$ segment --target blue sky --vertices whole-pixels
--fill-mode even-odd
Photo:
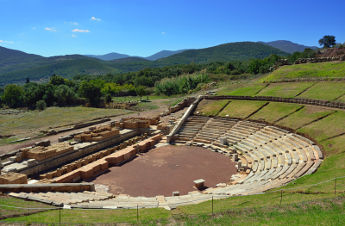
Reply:
[[[0,46],[46,56],[72,54],[102,54],[113,52],[142,56],[147,56],[164,49],[173,50],[191,48],[204,48],[224,43],[242,41],[259,41],[288,40],[307,45],[318,45],[318,40],[324,35],[328,34],[335,35],[337,42],[345,43],[345,18],[344,14],[345,0],[322,1],[316,0],[237,0],[135,0],[83,0],[0,0]]]

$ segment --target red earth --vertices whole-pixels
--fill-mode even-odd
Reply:
[[[195,190],[193,181],[197,179],[204,179],[206,187],[213,187],[219,183],[228,182],[232,175],[236,173],[235,165],[230,158],[222,154],[210,151],[204,148],[191,146],[180,146],[168,145],[153,149],[128,162],[123,165],[110,168],[108,172],[103,174],[91,181],[97,184],[101,184],[109,187],[109,192],[116,194],[127,194],[133,196],[153,196],[160,195],[171,196],[173,191],[178,191],[183,195]]]

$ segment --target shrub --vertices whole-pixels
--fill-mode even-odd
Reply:
[[[190,92],[195,89],[198,85],[200,83],[204,83],[209,81],[209,78],[207,74],[198,74],[194,75],[184,75],[172,78],[167,78],[160,81],[156,83],[155,87],[156,93],[168,95],[168,96],[176,94],[185,94]]]
[[[36,102],[36,109],[41,111],[45,109],[46,109],[47,106],[45,101],[44,100],[40,100]]]

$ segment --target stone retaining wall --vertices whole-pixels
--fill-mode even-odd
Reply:
[[[206,99],[215,100],[227,99],[244,100],[258,100],[263,101],[284,102],[289,103],[306,104],[320,106],[329,107],[334,108],[345,109],[345,103],[328,101],[322,100],[307,99],[301,98],[287,98],[268,96],[203,96],[202,98]]]
[[[93,183],[62,183],[57,184],[16,184],[0,185],[0,192],[6,193],[4,192],[74,192],[91,191],[95,191],[95,188]]]
[[[187,119],[193,112],[199,103],[204,97],[202,96],[198,96],[194,101],[189,107],[178,123],[175,126],[169,134],[168,136],[167,134],[167,144],[168,142],[169,144],[173,137],[178,131]]]

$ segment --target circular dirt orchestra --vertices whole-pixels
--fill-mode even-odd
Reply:
[[[153,196],[160,195],[171,196],[173,191],[178,191],[183,195],[195,190],[193,180],[200,179],[204,179],[206,187],[214,187],[216,184],[229,181],[232,175],[237,172],[234,164],[229,157],[219,153],[213,152],[204,148],[191,146],[180,146],[168,145],[153,149],[126,163],[124,165],[110,168],[108,172],[95,178],[92,182],[108,186],[111,193],[116,194],[127,194],[131,196]]]

